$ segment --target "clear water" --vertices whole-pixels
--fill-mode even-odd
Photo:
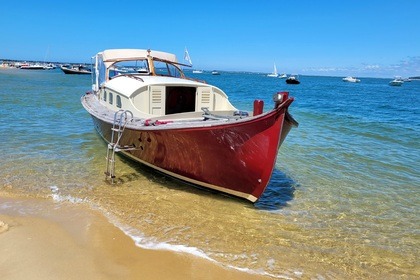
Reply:
[[[123,158],[118,158],[116,170],[118,179],[116,184],[110,185],[104,181],[106,146],[95,132],[90,118],[80,104],[80,96],[90,88],[90,76],[64,75],[60,70],[46,71],[0,70],[0,127],[2,142],[2,156],[0,162],[0,191],[28,196],[50,198],[59,202],[87,204],[99,210],[134,239],[139,246],[183,251],[210,258],[225,266],[234,267],[279,278],[309,278],[318,279],[357,278],[418,279],[420,275],[419,255],[420,227],[420,164],[420,81],[413,81],[400,87],[388,86],[389,79],[362,78],[359,84],[345,83],[338,77],[300,77],[301,85],[286,85],[284,79],[269,78],[262,74],[236,73],[223,73],[219,77],[208,74],[189,74],[226,90],[232,103],[240,109],[251,110],[253,99],[264,99],[266,111],[272,106],[271,96],[277,91],[288,91],[296,99],[289,110],[300,123],[299,128],[292,130],[280,150],[275,172],[267,190],[257,204],[197,189],[169,178]]]

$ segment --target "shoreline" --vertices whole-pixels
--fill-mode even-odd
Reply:
[[[151,250],[138,247],[132,239],[110,222],[99,212],[88,208],[82,205],[71,205],[60,203],[56,203],[43,199],[21,198],[0,196],[0,274],[3,279],[27,279],[29,274],[33,280],[48,279],[54,279],[58,280],[73,279],[201,279],[274,279],[269,276],[249,273],[231,268],[227,268],[206,259],[184,253],[162,250]]]

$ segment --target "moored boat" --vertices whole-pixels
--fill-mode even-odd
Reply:
[[[64,65],[60,66],[61,70],[66,74],[90,74],[92,73],[90,69],[82,65],[77,65],[69,66]]]
[[[27,64],[22,64],[20,68],[20,69],[29,70],[45,70],[45,69],[44,65],[42,65],[38,63],[29,64],[25,63]]]
[[[56,69],[56,65],[52,63],[47,63],[49,64],[45,64],[44,67],[45,70],[51,70]]]
[[[347,77],[346,77],[342,79],[344,82],[359,83],[360,81],[361,80],[356,78],[349,76]]]
[[[185,77],[180,66],[187,66],[178,62],[175,55],[160,51],[125,49],[100,51],[95,57],[95,76],[92,91],[81,98],[81,102],[92,118],[96,129],[108,144],[106,174],[111,181],[115,176],[115,155],[118,151],[139,162],[171,176],[199,186],[215,190],[255,202],[264,191],[269,181],[275,165],[279,148],[292,127],[299,125],[287,111],[294,99],[285,92],[274,93],[274,108],[266,112],[263,111],[263,101],[255,100],[253,112],[240,111],[231,104],[226,93],[214,86]],[[124,73],[112,76],[110,69],[118,68],[120,63],[127,66],[139,62],[147,64],[148,73]]]
[[[395,79],[389,82],[389,85],[394,86],[401,86],[404,82],[404,81],[400,76],[396,76]]]
[[[298,77],[297,75],[293,75],[289,76],[286,80],[286,83],[289,84],[300,84],[300,80],[299,82]]]
[[[274,65],[273,72],[269,74],[267,74],[267,77],[276,77],[276,79],[279,75],[277,71],[277,70],[275,62]]]

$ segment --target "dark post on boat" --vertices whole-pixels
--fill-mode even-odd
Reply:
[[[264,101],[262,100],[254,100],[253,112],[253,116],[259,115],[263,113]]]

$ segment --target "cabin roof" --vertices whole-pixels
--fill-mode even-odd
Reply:
[[[130,61],[131,60],[145,59],[149,53],[153,57],[163,60],[169,61],[174,63],[178,63],[176,56],[173,54],[158,51],[141,49],[110,49],[102,51],[99,55],[101,55],[104,62]]]

